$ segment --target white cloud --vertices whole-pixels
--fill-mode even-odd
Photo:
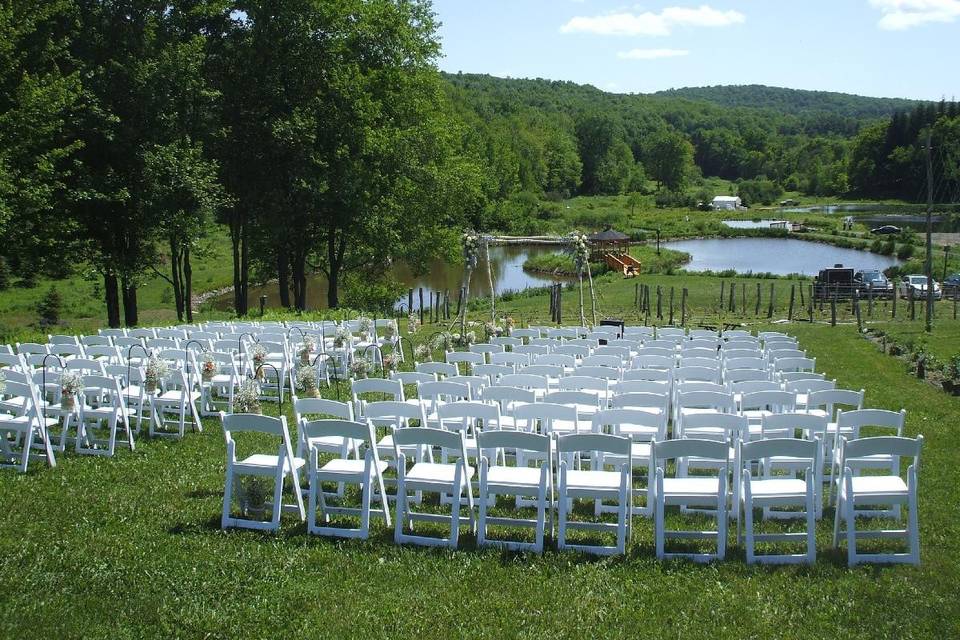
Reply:
[[[621,59],[634,60],[650,60],[685,56],[689,54],[689,50],[671,49],[639,49],[617,52],[617,57]]]
[[[714,9],[706,4],[695,8],[689,7],[668,7],[657,13],[649,11],[640,13],[624,12],[611,13],[594,16],[575,16],[560,28],[561,33],[588,33],[600,35],[647,36],[668,36],[674,27],[690,26],[695,27],[722,27],[745,22],[745,15],[735,10],[723,11]]]
[[[951,23],[960,17],[960,0],[870,0],[870,4],[882,13],[878,25],[881,29],[890,30],[902,30],[922,25],[928,23]]]

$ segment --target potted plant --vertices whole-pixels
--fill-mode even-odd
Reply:
[[[245,379],[240,385],[238,390],[234,398],[233,408],[235,413],[241,413],[262,414],[262,409],[260,403],[260,395],[261,391],[258,382],[254,379]]]
[[[217,371],[217,363],[211,353],[204,353],[202,357],[201,368],[201,377],[204,382],[211,382]]]
[[[238,488],[238,501],[244,516],[262,520],[266,511],[267,500],[272,493],[269,480],[265,477],[245,475],[241,478]]]
[[[299,353],[300,361],[302,365],[309,365],[311,357],[311,355],[315,350],[316,343],[313,337],[309,335],[304,337]]]
[[[422,344],[416,346],[413,353],[415,361],[420,362],[428,362],[432,361],[432,351],[430,347],[426,344]]]
[[[408,315],[408,333],[413,334],[417,332],[420,326],[418,318],[413,312]]]
[[[65,410],[73,410],[75,406],[76,396],[83,390],[83,379],[81,375],[72,371],[64,371],[61,376],[60,384],[61,388],[61,407]]]
[[[305,397],[316,398],[320,395],[318,388],[318,377],[317,370],[312,366],[308,364],[297,367],[296,374],[296,381],[298,389],[302,391]]]
[[[155,355],[151,355],[148,359],[145,371],[145,391],[150,394],[155,393],[161,381],[167,376],[169,369],[167,362]]]

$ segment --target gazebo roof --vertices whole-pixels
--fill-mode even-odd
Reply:
[[[612,229],[612,228],[608,228],[603,231],[589,235],[587,240],[601,242],[622,242],[627,241],[631,238],[623,233]]]

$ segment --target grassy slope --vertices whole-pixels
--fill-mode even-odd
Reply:
[[[395,547],[390,533],[378,523],[370,542],[338,542],[306,536],[304,526],[286,517],[280,535],[218,530],[225,452],[218,424],[208,420],[203,434],[191,434],[182,442],[140,441],[136,453],[122,452],[113,460],[66,455],[55,470],[37,468],[27,475],[0,474],[0,503],[6,506],[0,529],[0,598],[9,614],[0,621],[0,635],[20,637],[264,637],[286,632],[333,637],[439,637],[488,635],[550,637],[580,634],[573,629],[591,629],[597,636],[633,636],[639,629],[683,637],[946,637],[960,634],[960,608],[954,594],[960,563],[960,534],[955,505],[955,488],[960,480],[957,453],[960,437],[954,427],[959,401],[905,376],[897,362],[880,354],[851,327],[791,326],[819,363],[842,387],[865,388],[871,406],[908,410],[908,433],[923,432],[927,439],[921,482],[922,567],[845,567],[844,556],[828,551],[832,509],[818,526],[818,563],[813,567],[747,567],[737,547],[727,562],[709,566],[654,561],[651,522],[639,517],[627,558],[602,560],[549,551],[541,558],[476,550],[467,535],[457,552]]]

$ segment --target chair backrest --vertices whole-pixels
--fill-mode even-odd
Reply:
[[[504,352],[505,350],[504,346],[502,345],[491,343],[478,343],[470,345],[469,350],[471,352],[482,354],[488,354]]]
[[[515,351],[511,352],[494,353],[490,355],[490,360],[491,364],[508,365],[516,367],[525,366],[530,364],[530,354]]]
[[[470,389],[470,398],[478,397],[481,389],[489,384],[489,380],[486,376],[480,375],[460,375],[456,376],[452,376],[445,379],[445,382],[466,384]]]
[[[749,442],[737,441],[735,454],[737,470],[742,471],[750,471],[753,462],[761,462],[778,457],[788,457],[793,465],[799,461],[810,461],[809,469],[815,479],[819,479],[822,466],[821,460],[823,449],[820,445],[820,437],[807,440],[803,440],[792,438],[771,438]],[[760,472],[766,477],[773,477],[773,465],[760,464]]]
[[[606,453],[630,458],[631,450],[631,439],[621,436],[598,433],[583,433],[579,434],[560,435],[557,439],[557,453],[591,452]]]
[[[614,369],[618,369],[623,366],[623,358],[619,355],[595,355],[584,357],[580,362],[580,366],[603,367]]]
[[[551,365],[531,365],[526,367],[521,368],[518,373],[522,374],[542,376],[548,378],[558,378],[564,376],[564,368],[559,366]]]
[[[399,460],[404,455],[401,449],[405,447],[419,447],[423,446],[455,452],[458,459],[457,464],[466,464],[467,454],[465,439],[465,434],[461,431],[449,431],[441,429],[418,427],[411,427],[394,431],[393,436],[393,441],[396,459]]]
[[[275,417],[252,414],[229,414],[221,413],[221,420],[226,438],[229,441],[234,433],[245,432],[264,433],[283,437],[289,446],[289,433],[287,428],[285,416]]]
[[[692,357],[699,357],[713,359],[719,359],[720,355],[716,343],[703,343],[703,341],[689,341],[682,343],[680,354],[681,358]]]
[[[860,438],[861,430],[866,427],[869,431],[868,435],[887,435],[883,432],[894,432],[893,435],[902,436],[905,422],[906,412],[905,408],[898,412],[879,409],[861,409],[850,411],[838,411],[836,424],[837,432],[843,432],[846,428],[852,432],[852,439]]]
[[[349,421],[354,421],[354,411],[351,403],[319,398],[296,398],[293,403],[295,419],[298,426],[311,416],[329,416]]]
[[[642,348],[638,351],[637,356],[642,356],[646,355],[655,356],[661,356],[675,358],[677,354],[675,346],[672,342],[656,341],[645,341]]]
[[[718,331],[710,329],[690,329],[688,332],[688,336],[690,340],[707,339],[712,339],[714,340],[719,339],[719,335]]]
[[[512,353],[525,354],[529,356],[544,355],[550,353],[552,350],[550,346],[529,344],[516,347],[515,346]]]
[[[786,357],[773,360],[773,365],[775,370],[781,372],[811,372],[815,370],[816,362],[816,358],[794,357]]]
[[[552,440],[551,436],[519,431],[485,430],[477,434],[477,445],[480,450],[503,449],[528,451],[547,454],[544,458],[543,464],[551,465],[553,457],[552,452]]]
[[[444,380],[435,382],[421,383],[418,387],[418,396],[422,403],[426,401],[428,411],[433,412],[439,404],[446,402],[451,402],[461,400],[471,400],[470,386],[464,383],[450,382]]]
[[[423,405],[396,401],[375,401],[367,403],[365,407],[365,417],[369,420],[385,421],[387,419],[391,420],[391,427],[396,429],[409,427],[409,420],[419,420],[421,425],[426,425],[426,417]]]
[[[833,389],[836,387],[836,381],[823,379],[822,377],[815,378],[803,377],[811,374],[805,373],[783,373],[780,377],[784,382],[784,386],[785,390],[797,393],[808,393]],[[799,379],[789,379],[793,376],[797,376]]]
[[[656,335],[658,339],[665,339],[686,338],[686,331],[684,328],[676,327],[658,327],[656,331]]]
[[[653,327],[639,326],[629,326],[624,328],[624,336],[632,338],[641,339],[654,336],[655,330]]]
[[[573,406],[582,405],[599,408],[600,404],[600,398],[599,394],[591,391],[573,390],[564,390],[547,393],[544,397],[542,401],[557,404],[565,404]]]
[[[473,371],[474,375],[485,378],[485,385],[495,384],[502,376],[512,374],[515,370],[513,366],[501,364],[485,364],[474,366]]]
[[[778,382],[767,380],[743,380],[745,381],[729,382],[728,386],[731,392],[743,394],[761,391],[774,391],[781,390],[781,386]]]
[[[581,390],[594,391],[606,395],[609,387],[609,382],[605,379],[576,375],[559,378],[558,386],[560,391],[583,391]]]
[[[632,439],[648,441],[654,439],[663,440],[666,436],[667,421],[664,414],[657,414],[633,408],[615,408],[598,411],[592,418],[592,432],[602,434],[607,426],[614,435],[623,435]],[[634,431],[630,431],[629,427],[641,427],[651,430],[656,430],[656,433],[643,432],[642,436]]]
[[[505,386],[516,387],[528,390],[540,390],[546,392],[548,388],[548,378],[544,376],[522,373],[503,376],[500,380],[500,385]]]
[[[548,354],[539,356],[534,360],[534,364],[540,366],[546,365],[563,367],[570,370],[576,366],[576,358],[571,355],[556,353]]]
[[[364,394],[379,394],[391,396],[393,400],[402,401],[405,399],[403,385],[400,381],[396,380],[377,378],[365,378],[367,379],[351,380],[351,386],[352,396],[355,403],[362,402]]]
[[[499,405],[501,410],[501,414],[503,414],[514,405],[520,403],[524,404],[529,403],[535,403],[535,391],[518,387],[508,386],[488,386],[481,389],[480,399],[484,402],[495,403]]]
[[[635,369],[624,371],[622,377],[623,381],[653,381],[666,383],[672,387],[673,381],[673,369]]]
[[[841,468],[845,467],[848,460],[852,459],[883,455],[910,457],[914,457],[913,466],[918,473],[919,467],[920,455],[923,443],[923,436],[919,435],[915,438],[908,438],[900,436],[883,436],[860,438],[844,441],[842,445]]]
[[[648,355],[645,351],[641,351],[639,355],[635,356],[632,363],[633,369],[651,369],[668,370],[673,371],[676,366],[676,358],[674,354],[664,355]]]
[[[832,420],[839,409],[850,410],[858,410],[863,409],[865,390],[856,391],[843,389],[829,389],[820,391],[813,391],[808,394],[806,405],[807,409],[822,408]]]
[[[529,328],[519,328],[511,330],[511,337],[520,338],[520,339],[527,338],[527,339],[540,338],[541,336],[540,330],[536,328],[531,327]]]
[[[790,392],[777,390],[769,390],[767,391],[758,391],[742,394],[740,404],[741,411],[756,410],[765,410],[777,413],[792,412],[796,406],[796,394]]]
[[[655,409],[666,415],[669,404],[669,397],[666,393],[650,392],[631,392],[629,393],[621,393],[613,396],[611,400],[611,408],[643,408],[648,410]]]
[[[444,377],[456,375],[459,373],[456,364],[443,362],[423,362],[416,365],[416,371],[418,372],[430,374],[436,376],[440,376]]]
[[[617,366],[623,366],[624,363],[628,362],[632,355],[632,352],[630,346],[613,344],[613,342],[624,342],[622,341],[612,341],[606,345],[603,345],[594,350],[593,356],[605,356],[610,355],[618,357],[620,362]]]
[[[466,431],[474,432],[477,428],[478,420],[483,422],[483,430],[497,430],[501,428],[500,417],[501,417],[499,405],[480,402],[466,401],[459,401],[440,405],[437,409],[437,417],[440,422],[441,427],[450,430],[460,429]]]
[[[622,374],[622,370],[616,368],[605,366],[580,366],[572,373],[576,376],[583,376],[604,379],[613,382],[620,381]]]
[[[166,350],[170,350],[179,349],[180,347],[179,341],[174,339],[158,338],[146,338],[146,344],[149,349]]]
[[[85,357],[91,359],[103,359],[107,362],[114,363],[118,363],[123,360],[123,356],[119,347],[103,345],[85,346]]]
[[[724,368],[728,370],[745,369],[766,370],[767,364],[763,358],[757,357],[732,357],[734,358],[724,359],[723,364]]]
[[[510,347],[519,346],[523,344],[522,338],[517,337],[499,336],[497,337],[493,337],[489,340],[491,344],[498,345],[506,347]]]
[[[49,348],[47,344],[31,343],[17,343],[16,347],[19,354],[29,355],[42,354],[44,355],[49,353]]]
[[[686,391],[677,394],[677,405],[678,409],[692,408],[699,409],[711,409],[723,413],[735,413],[735,404],[733,394],[716,391]]]
[[[316,438],[328,437],[343,438],[364,443],[372,453],[376,463],[377,457],[377,452],[375,436],[373,426],[369,421],[360,422],[343,419],[321,419],[310,421],[304,421],[300,426],[304,440],[308,442]]]
[[[683,438],[679,439],[655,441],[651,445],[650,469],[661,468],[666,476],[668,465],[660,465],[660,461],[694,457],[726,461],[729,468],[730,456],[729,445],[726,441],[710,440],[695,438]],[[721,472],[724,478],[728,469]],[[678,470],[681,465],[677,465]]]
[[[615,396],[620,394],[635,393],[651,393],[663,395],[669,398],[671,390],[670,381],[638,380],[625,380],[610,384],[610,390]]]
[[[679,426],[680,436],[684,438],[691,437],[712,440],[734,441],[746,438],[748,431],[748,422],[745,417],[728,413],[707,412],[709,413],[693,413],[683,416]]]
[[[48,335],[48,343],[52,345],[79,345],[80,343],[76,336],[68,335],[55,335]]]
[[[721,383],[721,374],[719,369],[715,368],[688,366],[680,366],[674,373],[674,379],[679,382],[694,381],[699,381],[717,383]]]
[[[775,388],[780,388],[779,383],[771,380],[771,376],[769,371],[760,369],[728,369],[723,371],[723,378],[724,382],[730,385],[751,382],[769,382],[775,385]]]
[[[463,352],[452,351],[454,352],[446,352],[445,357],[445,362],[456,365],[460,363],[464,363],[470,365],[485,363],[485,357],[483,353]]]
[[[583,358],[590,355],[590,348],[582,345],[578,345],[564,344],[555,348],[553,352],[555,354],[569,355],[575,358]]]
[[[390,378],[398,381],[405,385],[416,385],[421,383],[432,382],[438,380],[435,374],[416,371],[395,371],[390,373]]]
[[[682,368],[697,367],[709,369],[720,370],[722,364],[720,360],[712,357],[689,357],[682,355],[678,365]]]
[[[810,439],[817,437],[822,441],[826,438],[827,422],[827,417],[812,414],[796,412],[785,412],[763,416],[761,424],[761,433],[763,438],[795,438],[799,432],[801,438]]]
[[[565,426],[570,424],[575,431],[579,431],[580,423],[576,407],[548,402],[538,402],[538,403],[515,405],[511,411],[517,428],[530,432],[535,431],[539,422],[542,434],[549,434],[554,432],[554,422],[562,422]]]
[[[79,372],[83,374],[101,375],[105,375],[104,365],[103,361],[83,358],[77,358],[65,361],[64,369],[71,371]]]

